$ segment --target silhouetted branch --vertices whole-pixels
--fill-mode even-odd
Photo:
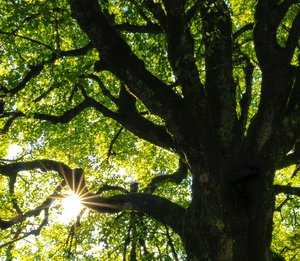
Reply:
[[[171,250],[171,252],[175,261],[179,261],[178,255],[177,255],[173,241],[169,231],[169,228],[166,226],[165,225],[167,239],[168,241],[168,245],[170,246]]]
[[[240,120],[239,120],[241,128],[241,133],[243,134],[245,130],[247,122],[248,116],[249,107],[251,103],[252,93],[252,84],[253,76],[254,66],[251,62],[247,56],[246,59],[246,64],[244,68],[245,80],[245,84],[246,88],[241,100],[240,99],[241,115]]]
[[[97,82],[103,94],[107,97],[112,101],[115,103],[119,102],[118,101],[117,98],[112,95],[111,93],[105,86],[101,79],[97,75],[93,74],[89,74],[85,76],[83,77],[85,77],[93,80]]]
[[[5,229],[9,228],[14,225],[22,222],[28,218],[29,217],[38,216],[43,210],[47,211],[47,209],[49,209],[55,198],[61,190],[65,184],[64,180],[60,185],[57,186],[52,194],[41,204],[37,207],[24,213],[21,213],[17,216],[8,220],[6,220],[0,219],[0,229]],[[35,230],[35,234],[36,233],[41,230]],[[47,221],[45,220],[40,224],[42,224]],[[48,219],[48,215],[46,215],[47,217]],[[47,213],[49,212],[44,212]]]
[[[186,164],[182,161],[180,159],[178,168],[173,174],[169,175],[161,175],[153,178],[146,188],[144,189],[145,193],[149,193],[152,194],[155,190],[158,187],[166,182],[170,182],[172,183],[179,184],[182,180],[186,178],[188,169]]]
[[[3,91],[3,93],[8,94],[14,95],[15,94],[22,90],[24,87],[25,89],[26,84],[35,77],[40,74],[41,71],[43,70],[45,63],[41,63],[39,64],[33,65],[24,77],[13,89],[9,89],[2,87],[0,90],[1,91]]]
[[[300,152],[296,151],[293,152],[288,154],[287,153],[286,157],[281,160],[276,166],[277,169],[280,169],[291,166],[292,165],[296,164],[300,162]]]
[[[294,187],[283,185],[274,185],[274,189],[276,194],[283,193],[287,195],[289,195],[300,196],[300,187]]]
[[[92,44],[90,43],[85,46],[84,47],[72,50],[62,51],[53,51],[53,53],[50,59],[40,63],[30,66],[30,70],[26,73],[22,80],[13,88],[12,89],[8,89],[1,85],[0,92],[1,90],[4,94],[8,94],[12,95],[16,94],[20,91],[25,88],[28,82],[40,74],[46,64],[49,64],[54,62],[58,59],[64,57],[73,56],[77,56],[82,55],[86,53],[92,48]]]
[[[110,143],[109,148],[107,154],[107,161],[113,153],[113,147],[115,143],[119,137],[121,133],[124,128],[122,126],[116,133]]]
[[[96,193],[97,194],[99,195],[105,192],[110,191],[118,191],[122,193],[128,193],[130,192],[122,187],[114,185],[104,185],[100,187]]]
[[[15,237],[14,239],[1,245],[0,244],[0,249],[4,247],[12,244],[29,236],[32,235],[38,236],[40,233],[43,227],[47,225],[48,221],[48,209],[45,209],[44,212],[44,217],[42,221],[38,227],[37,228],[25,233],[23,234],[25,235]],[[1,220],[0,222],[0,229],[1,227]]]
[[[18,38],[26,40],[31,42],[42,46],[52,51],[53,49],[52,47],[38,40],[31,38],[27,36],[20,35],[15,32],[8,32],[0,30],[0,34],[4,34],[9,36],[13,36]]]
[[[102,13],[97,0],[72,0],[71,3],[72,16],[76,19],[82,30],[86,33],[93,43],[95,48],[101,53],[101,57],[102,63],[105,63],[107,69],[116,75],[121,81],[127,85],[135,96],[142,100],[145,105],[154,113],[165,117],[169,117],[170,107],[174,108],[181,103],[180,97],[171,90],[167,85],[152,74],[146,69],[144,62],[135,55],[127,44],[113,26],[112,27],[103,13]],[[120,63],[120,58],[124,62]],[[160,4],[153,4],[156,6]]]
[[[69,122],[83,111],[88,108],[90,108],[94,107],[98,110],[102,112],[105,116],[110,116],[108,117],[114,118],[114,113],[101,104],[97,102],[91,98],[88,98],[73,108],[64,112],[63,114],[58,116],[40,113],[34,113],[33,116],[34,119],[44,120],[49,122],[53,124],[61,123],[64,124]]]
[[[116,213],[125,210],[134,210],[146,214],[162,223],[166,224],[179,234],[183,233],[182,232],[182,222],[185,211],[184,208],[164,198],[154,195],[139,193],[131,193],[120,195],[115,195],[110,197],[104,198],[92,193],[91,194],[87,194],[83,202],[84,205],[99,212],[108,213]]]
[[[17,175],[14,175],[9,177],[9,193],[11,198],[12,204],[18,215],[22,215],[22,212],[18,204],[17,200],[15,196],[15,186],[17,178]]]
[[[244,33],[248,31],[253,30],[254,25],[253,23],[249,23],[245,25],[240,28],[235,32],[233,34],[233,39],[235,40]]]
[[[53,124],[65,124],[69,122],[86,109],[89,108],[93,108],[100,112],[105,116],[115,120],[120,124],[133,133],[139,137],[146,140],[151,142],[157,145],[168,149],[173,148],[174,150],[176,146],[171,136],[167,132],[164,126],[157,125],[146,119],[141,114],[136,111],[126,111],[125,114],[123,109],[118,112],[112,111],[106,107],[102,104],[90,97],[86,97],[83,101],[74,107],[66,111],[60,115],[53,115],[42,113],[33,113],[27,116],[23,113],[18,111],[14,112],[7,112],[1,117],[9,117],[2,131],[3,132],[7,132],[12,124],[16,119],[21,117],[30,118],[47,121]],[[117,102],[119,103],[122,101],[118,98]],[[130,107],[128,103],[127,109]]]
[[[281,210],[284,206],[290,199],[289,195],[287,195],[286,199],[282,202],[281,202],[279,206],[276,207],[274,211],[276,211],[280,212]]]
[[[125,23],[121,24],[117,24],[113,27],[120,31],[125,31],[133,33],[146,33],[155,34],[162,33],[162,31],[160,27],[156,24],[138,25],[133,25],[128,23]]]
[[[8,118],[3,127],[0,131],[0,133],[5,134],[7,133],[15,120],[20,117],[23,116],[23,113],[18,112],[14,112],[9,115],[12,115]],[[4,114],[3,116],[5,116]]]
[[[146,214],[173,228],[176,232],[181,233],[182,225],[182,219],[185,212],[184,208],[164,198],[154,195],[139,193],[128,193],[121,195],[116,195],[109,197],[102,197],[98,194],[90,193],[85,183],[82,169],[72,169],[62,162],[44,159],[25,162],[18,162],[2,165],[0,165],[0,174],[10,177],[10,176],[15,175],[20,171],[39,169],[42,171],[57,171],[59,174],[73,191],[81,195],[82,203],[86,206],[99,212],[114,213],[124,210],[132,210],[141,212]],[[61,187],[61,184],[53,194],[44,201],[40,206],[33,210],[28,211],[20,217],[17,217],[8,221],[0,220],[0,227],[3,229],[7,228],[21,221],[30,216],[37,216],[44,208],[49,208],[58,191]]]

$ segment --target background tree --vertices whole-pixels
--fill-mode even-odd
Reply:
[[[92,259],[100,255],[108,260],[157,260],[178,260],[186,258],[181,243],[189,260],[278,260],[282,255],[291,260],[299,257],[299,232],[298,223],[300,189],[297,174],[300,157],[300,119],[299,115],[300,81],[299,63],[300,5],[298,0],[223,1],[170,0],[118,1],[106,0],[34,1],[25,0],[1,1],[0,33],[1,37],[0,53],[2,141],[0,226],[1,230],[1,254],[9,260],[14,256],[55,258],[59,256]],[[70,227],[59,224],[60,201],[67,188],[79,193],[85,208]],[[16,142],[23,153],[16,159],[7,158],[6,148],[12,149]],[[285,221],[276,227],[273,246],[277,254],[270,252],[272,237],[274,211],[276,222],[280,222],[279,211]],[[277,205],[274,197],[279,194]]]

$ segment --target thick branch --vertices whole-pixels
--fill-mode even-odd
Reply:
[[[1,165],[0,166],[0,173],[5,176],[9,177],[17,174],[18,172],[23,171],[27,171],[36,169],[40,169],[40,170],[45,172],[48,171],[55,171],[57,172],[62,176],[60,177],[64,177],[65,173],[72,173],[72,169],[70,168],[65,164],[61,162],[45,159],[39,159],[41,160],[37,160],[25,162],[15,162],[7,164]]]
[[[183,233],[182,232],[182,222],[185,211],[185,209],[174,203],[168,200],[155,195],[136,193],[130,193],[123,195],[118,195],[106,198],[102,198],[96,195],[92,194],[86,197],[83,202],[86,206],[95,210],[99,212],[109,213],[113,213],[118,212],[124,210],[132,210],[141,212],[146,214],[169,226],[173,229],[179,234]]]
[[[138,25],[133,25],[128,23],[125,23],[121,24],[117,24],[113,27],[120,31],[125,31],[133,33],[146,33],[155,34],[162,33],[162,29],[156,24]]]
[[[202,34],[205,47],[206,84],[207,95],[209,104],[209,109],[212,115],[213,123],[212,129],[215,129],[220,141],[220,144],[226,148],[230,148],[233,137],[234,130],[237,121],[236,110],[235,111],[236,106],[235,87],[233,79],[232,56],[233,51],[232,34],[232,24],[230,12],[225,1],[201,1],[200,11],[203,21],[203,30]]]
[[[89,50],[91,50],[93,46],[91,42],[88,43],[88,44],[80,48],[75,49],[71,50],[59,50],[58,53],[57,57],[59,58],[71,56],[78,56],[86,54]]]
[[[166,30],[168,46],[168,58],[169,60],[177,80],[182,87],[184,96],[187,100],[187,103],[194,106],[204,98],[204,90],[199,78],[199,73],[196,66],[196,62],[194,52],[194,40],[186,23],[184,13],[184,1],[179,1],[175,0],[171,1],[165,0],[164,3],[167,9],[167,25]]]
[[[33,117],[36,119],[43,120],[47,121],[53,124],[62,123],[62,124],[70,122],[72,119],[78,115],[84,110],[89,107],[92,107],[91,103],[87,100],[86,100],[79,104],[75,107],[69,110],[64,112],[63,114],[58,116],[45,114],[39,113],[34,113]]]
[[[119,78],[130,87],[130,89],[137,97],[141,99],[146,106],[154,113],[166,117],[170,114],[170,108],[173,108],[180,103],[179,97],[161,81],[146,70],[144,63],[133,53],[127,43],[122,39],[117,31],[109,24],[104,15],[100,12],[100,8],[97,0],[72,0],[71,3],[73,17],[77,20],[82,29],[89,37],[101,55],[102,62],[106,65],[106,69],[110,70]]]
[[[289,195],[299,196],[300,198],[300,187],[294,187],[282,185],[274,185],[274,189],[276,194],[283,193]]]
[[[255,18],[256,22],[254,28],[254,40],[257,57],[262,67],[270,67],[274,66],[274,62],[285,65],[288,64],[290,58],[289,57],[284,50],[284,49],[279,46],[276,38],[277,30],[281,22],[291,5],[297,2],[297,0],[287,0],[278,5],[273,1],[260,0],[256,7]]]
[[[293,98],[292,91],[294,83],[292,68],[290,65],[290,59],[285,49],[278,45],[276,36],[278,27],[284,17],[290,6],[295,1],[287,0],[278,5],[273,1],[260,0],[257,5],[255,17],[256,21],[254,29],[254,41],[256,54],[262,71],[261,98],[259,108],[257,113],[249,127],[248,136],[248,149],[260,151],[271,156],[271,154],[275,155],[274,150],[268,145],[276,143],[277,153],[286,153],[287,149],[282,152],[278,152],[282,146],[288,147],[287,143],[293,143],[295,137],[293,132],[291,135],[286,135],[287,131],[291,127],[286,128],[286,126],[298,121],[292,121],[288,119],[285,114],[287,111],[287,105]],[[267,151],[272,149],[272,154]],[[283,122],[284,127],[279,125]],[[289,139],[292,136],[293,141]],[[269,160],[274,161],[274,159]]]
[[[129,91],[127,85],[122,85],[120,89],[119,95],[118,99],[114,100],[118,107],[118,122],[123,125],[126,129],[130,131],[139,137],[149,141],[157,145],[168,149],[172,148],[172,149],[176,150],[176,145],[164,126],[155,124],[143,117],[140,112],[137,111],[136,106],[136,99]]]
[[[12,199],[11,198],[12,204],[13,206],[16,211],[18,215],[22,214],[22,212],[18,204],[17,200],[15,196],[15,186],[17,178],[17,175],[14,175],[9,177],[9,192]]]
[[[16,119],[23,116],[23,113],[17,112],[13,112],[15,113],[10,113],[6,116],[10,116],[9,117],[5,123],[3,127],[0,131],[0,133],[5,134],[8,132],[11,126]],[[4,116],[3,114],[2,116]]]
[[[172,137],[166,130],[165,126],[157,125],[143,117],[138,113],[130,113],[123,114],[118,114],[118,122],[123,125],[126,129],[130,131],[139,137],[152,143],[158,146],[168,149],[172,149],[176,151],[177,147]]]
[[[44,159],[42,160],[38,160],[26,162],[18,162],[5,165],[0,165],[0,173],[7,176],[10,176],[20,171],[39,169],[43,171],[48,171],[52,170],[58,172],[73,191],[81,195],[83,204],[88,207],[100,212],[105,212],[112,213],[124,210],[132,210],[144,213],[172,227],[176,232],[181,233],[182,225],[182,218],[185,212],[185,209],[174,203],[166,199],[156,196],[148,194],[132,193],[128,193],[125,195],[118,195],[105,198],[101,197],[97,194],[90,193],[85,183],[82,169],[76,169],[73,170],[65,164],[57,161]],[[52,197],[44,201],[41,206],[34,210],[27,212],[23,217],[32,216],[48,206],[52,199]],[[11,221],[6,221],[0,220],[1,228],[6,228],[18,222],[15,219]]]
[[[98,190],[96,194],[100,195],[101,194],[108,191],[118,191],[122,193],[129,193],[129,191],[122,187],[113,185],[104,185],[102,186],[98,189]]]
[[[110,110],[100,103],[90,97],[86,97],[85,100],[73,108],[66,111],[60,115],[52,115],[41,113],[33,113],[30,117],[35,119],[47,121],[53,124],[65,124],[69,122],[83,111],[88,108],[93,108],[102,113],[104,116],[109,117],[115,120],[138,137],[148,141],[156,145],[167,149],[171,149],[176,150],[176,145],[173,140],[171,136],[167,132],[164,126],[157,125],[148,120],[140,115],[137,111],[126,111],[114,112]],[[10,116],[2,131],[7,131],[15,119],[22,117],[27,117],[24,113],[20,112],[12,112],[6,116]]]
[[[285,113],[281,129],[280,138],[282,145],[284,149],[284,155],[290,151],[294,146],[294,152],[285,157],[288,164],[291,160],[295,160],[290,164],[296,164],[300,157],[300,148],[299,144],[300,138],[300,121],[299,117],[300,113],[299,101],[300,97],[300,66],[292,68],[294,69],[293,77],[292,86],[288,99],[286,113]],[[300,56],[299,59],[300,62]]]
[[[127,85],[122,84],[120,90],[118,98],[114,97],[104,85],[100,79],[100,78],[95,75],[87,75],[97,82],[102,90],[103,94],[112,100],[118,107],[118,111],[115,115],[109,116],[125,127],[125,128],[141,138],[159,146],[168,149],[175,149],[176,146],[171,136],[167,132],[164,126],[157,125],[148,120],[141,115],[137,110],[135,105],[136,99],[133,95],[129,93]],[[103,113],[103,111],[94,101],[94,108],[99,109],[99,111]]]
[[[184,13],[184,8],[186,0],[164,0],[162,1],[167,12],[168,17],[169,16],[172,15],[181,15],[183,11]]]

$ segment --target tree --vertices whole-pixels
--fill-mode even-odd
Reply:
[[[49,143],[54,148],[45,154],[50,159],[40,159],[41,153],[13,162],[3,162],[0,167],[0,174],[8,178],[12,205],[17,216],[10,218],[1,217],[0,226],[4,231],[45,211],[45,219],[35,231],[40,231],[46,221],[54,197],[49,197],[36,208],[23,212],[13,191],[20,172],[36,170],[57,172],[63,181],[54,191],[55,196],[66,185],[83,194],[85,206],[101,213],[117,213],[128,209],[137,221],[145,214],[175,231],[182,241],[189,260],[277,260],[270,250],[272,236],[273,214],[275,210],[275,196],[280,193],[300,196],[300,187],[273,183],[276,170],[298,164],[300,159],[300,119],[299,115],[300,81],[300,55],[299,50],[300,28],[300,8],[298,0],[261,0],[242,3],[238,1],[154,0],[135,1],[83,0],[59,1],[1,1],[3,15],[1,19],[1,94],[3,101],[3,134],[31,140],[31,148],[39,149]],[[103,185],[98,177],[97,183],[102,186],[98,191],[86,185],[87,170],[78,153],[90,153],[95,143],[83,136],[90,132],[95,135],[100,132],[107,133],[117,127],[108,149],[108,158],[114,158],[114,145],[123,130],[134,134],[131,139],[138,138],[163,149],[161,153],[167,155],[169,151],[178,158],[178,169],[172,174],[157,175],[141,190],[139,184],[133,184],[131,190],[111,185]],[[154,192],[168,183],[178,184],[191,180],[190,201],[185,203],[184,197],[174,198],[177,202],[166,198],[163,190]],[[52,159],[64,158],[63,151],[74,144],[65,137],[72,134],[72,128],[82,147],[72,159],[63,163]],[[21,130],[26,125],[34,130],[30,135]],[[104,116],[108,121],[95,122]],[[136,259],[134,250],[131,255],[132,260]],[[104,195],[103,191],[114,193]],[[62,153],[58,157],[54,153]]]

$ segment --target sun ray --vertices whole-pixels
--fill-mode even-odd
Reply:
[[[81,199],[85,199],[91,197],[100,197],[97,195],[91,195],[91,193],[90,192],[86,190],[86,191],[82,193],[83,192],[78,193],[78,195],[79,195]]]
[[[81,196],[82,195],[84,194],[82,193],[85,189],[86,190],[84,179],[82,174],[80,177],[80,178],[78,186],[76,190],[76,193]]]
[[[121,207],[114,204],[104,203],[96,202],[84,201],[83,199],[82,203],[84,204],[96,206],[103,207],[105,207],[113,209],[120,209]]]
[[[93,194],[91,195],[90,193],[86,193],[86,195],[90,195],[88,196],[83,195],[80,197],[84,200],[89,199],[97,198],[101,197],[97,194]]]
[[[81,175],[79,179],[79,181],[77,186],[78,187],[73,189],[75,189],[75,193],[80,195],[80,191],[78,190],[81,190],[81,187],[83,179],[83,175]],[[75,180],[75,176],[74,174],[74,178]]]
[[[60,170],[59,170],[61,174],[62,174],[64,179],[69,187],[71,188],[71,183],[70,185],[69,180],[64,171],[62,166],[59,166]]]
[[[72,170],[72,187],[71,188],[73,192],[75,189],[75,172],[76,171]]]

